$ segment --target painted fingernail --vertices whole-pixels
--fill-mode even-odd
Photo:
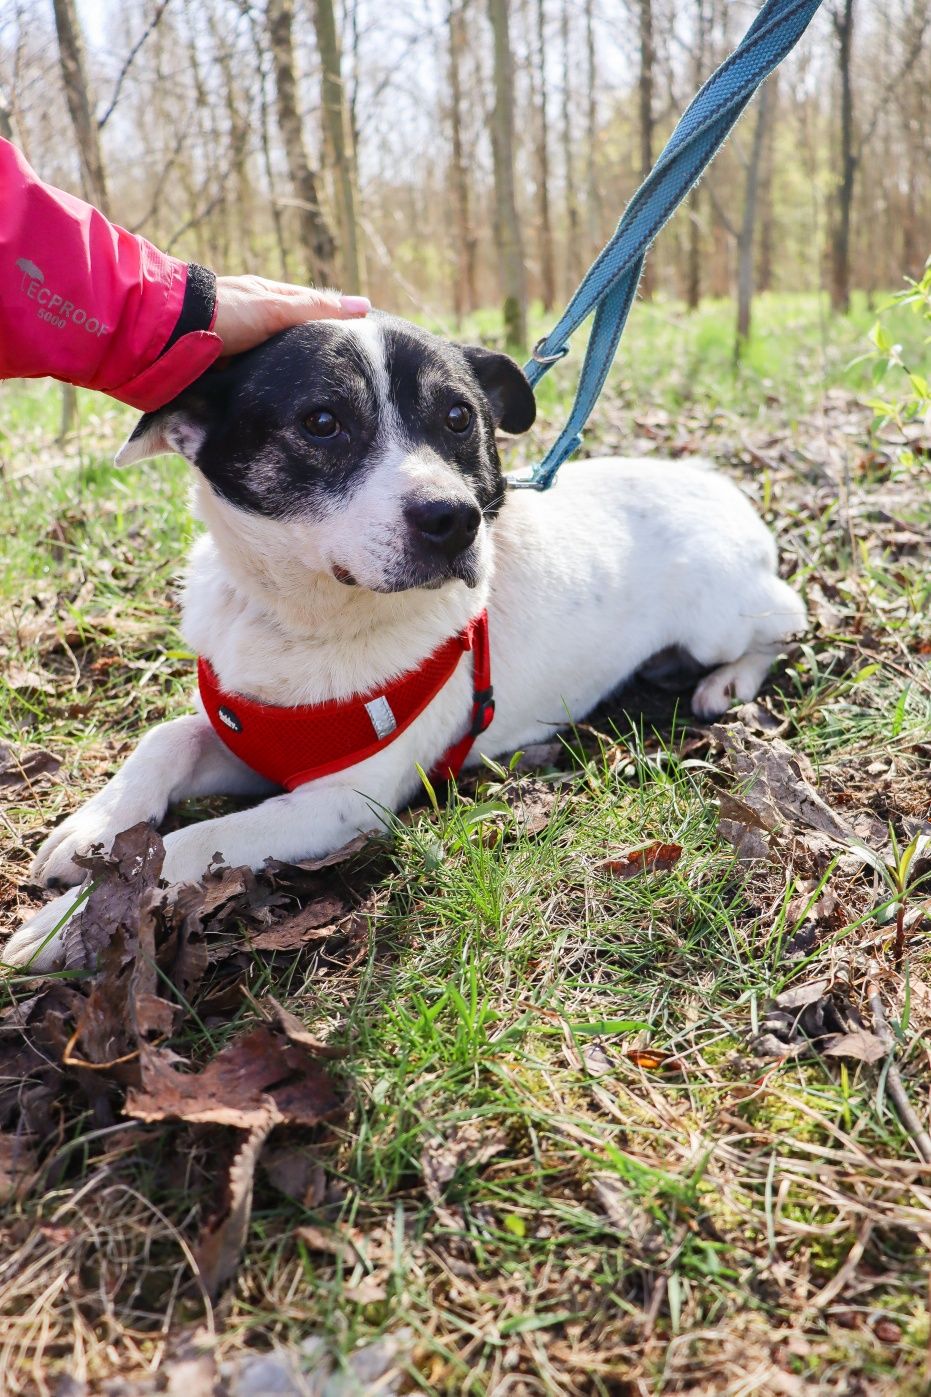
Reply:
[[[355,295],[343,295],[340,299],[341,309],[349,315],[357,315],[361,316],[367,314],[371,309],[371,302],[367,297]]]

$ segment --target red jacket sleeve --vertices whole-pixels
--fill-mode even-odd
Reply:
[[[110,223],[99,211],[73,196],[42,183],[17,149],[0,139],[0,378],[49,376],[103,392],[145,411],[161,406],[188,385],[220,355],[220,337],[205,329],[183,334],[163,353],[180,316],[188,274],[187,264],[162,253],[144,239]]]

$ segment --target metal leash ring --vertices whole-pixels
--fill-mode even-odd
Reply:
[[[557,362],[568,354],[570,348],[567,343],[554,353],[545,355],[540,352],[542,347],[546,343],[547,335],[537,341],[531,352],[531,358],[536,362],[542,365],[549,365]]]

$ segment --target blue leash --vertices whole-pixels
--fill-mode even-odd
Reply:
[[[634,298],[647,249],[720,148],[757,88],[798,42],[822,0],[766,0],[733,54],[711,76],[684,114],[648,177],[633,196],[616,230],[583,279],[554,330],[538,342],[524,372],[534,387],[553,364],[569,353],[569,339],[583,321],[594,312],[592,328],[573,406],[564,429],[546,456],[528,476],[510,475],[507,483],[514,488],[548,489],[564,461],[580,447],[583,429],[596,404],[614,357]]]

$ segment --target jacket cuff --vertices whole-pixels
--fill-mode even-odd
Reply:
[[[198,330],[183,335],[152,364],[140,374],[120,385],[105,388],[108,395],[147,413],[163,406],[187,387],[220,357],[222,350],[222,339],[212,331]]]
[[[187,270],[183,300],[177,321],[159,356],[164,356],[183,336],[196,331],[213,330],[217,308],[217,277],[211,270],[195,263],[189,263]]]

